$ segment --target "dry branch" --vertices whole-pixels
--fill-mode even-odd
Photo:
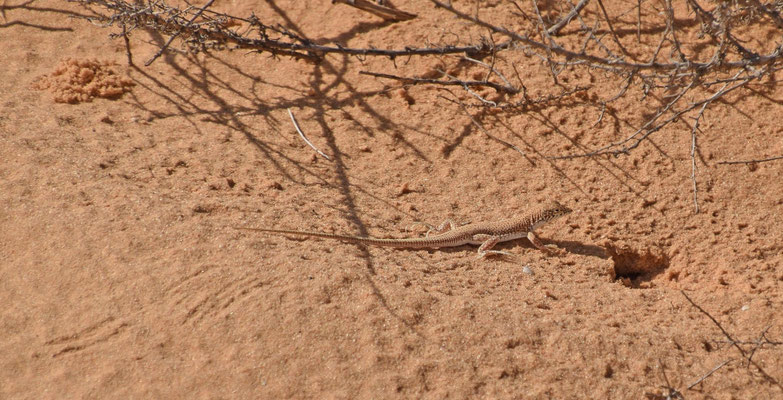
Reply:
[[[147,3],[129,3],[122,0],[68,0],[92,8],[97,8],[104,11],[94,11],[94,15],[87,18],[91,21],[109,26],[118,25],[127,26],[127,34],[138,28],[147,28],[169,37],[167,44],[175,38],[181,38],[187,47],[194,52],[213,50],[231,50],[242,49],[317,62],[325,55],[333,53],[356,56],[378,56],[387,57],[441,55],[463,53],[475,58],[481,58],[495,51],[509,47],[510,42],[498,44],[496,49],[489,41],[467,46],[449,46],[417,48],[410,46],[400,49],[354,48],[337,45],[331,46],[317,44],[280,26],[266,25],[253,15],[245,18],[192,7],[181,9],[169,6],[161,0],[152,0]],[[239,23],[246,23],[257,37],[251,37],[246,33],[241,34],[227,27]]]
[[[414,14],[388,7],[365,0],[332,0],[332,3],[340,3],[348,5],[372,14],[380,17],[386,20],[393,21],[404,21],[416,18],[416,14]]]
[[[701,377],[685,389],[689,390],[691,389],[703,381],[710,376],[715,372],[732,361],[733,361],[733,359],[729,359],[720,363],[715,367]]]
[[[121,0],[68,0],[81,4],[93,12],[87,19],[108,26],[119,26],[125,41],[129,63],[132,59],[128,37],[138,28],[151,29],[167,40],[148,64],[161,54],[176,40],[180,40],[186,49],[193,52],[243,49],[255,52],[316,62],[331,54],[361,58],[375,56],[390,58],[456,55],[486,70],[483,81],[444,74],[438,79],[402,76],[386,73],[361,71],[360,74],[395,80],[411,85],[459,86],[479,101],[475,104],[461,103],[463,107],[486,107],[504,110],[526,111],[538,104],[551,105],[576,92],[593,90],[588,87],[567,88],[558,75],[566,73],[583,75],[601,73],[617,84],[618,91],[609,98],[597,98],[590,93],[580,97],[600,109],[599,124],[608,104],[635,91],[643,94],[643,99],[662,99],[647,118],[618,141],[600,144],[583,153],[552,155],[550,159],[570,159],[603,155],[628,155],[658,132],[679,121],[694,120],[690,130],[691,175],[694,209],[699,212],[696,159],[700,120],[716,101],[763,78],[774,78],[773,74],[783,68],[783,41],[762,41],[758,37],[783,38],[783,18],[776,3],[763,3],[759,0],[723,1],[687,0],[683,2],[664,0],[650,6],[653,12],[644,11],[640,0],[631,9],[616,16],[609,15],[602,0],[597,0],[592,13],[585,13],[590,0],[581,0],[575,5],[568,1],[568,12],[553,24],[545,18],[536,0],[522,6],[511,1],[525,26],[514,31],[479,16],[480,1],[471,12],[459,10],[449,2],[429,0],[437,7],[489,34],[472,44],[416,47],[412,45],[395,49],[346,47],[340,44],[318,44],[306,37],[278,25],[265,24],[254,15],[239,17],[209,10],[212,0],[200,7],[173,8],[161,0],[150,0],[131,3]],[[538,58],[548,67],[555,85],[535,100],[530,100],[511,54],[516,57]],[[333,0],[394,19],[407,18],[404,13],[366,0]],[[509,96],[501,101],[490,101],[472,90],[476,87],[490,87]],[[752,164],[782,159],[781,156],[749,161],[722,161],[717,164]],[[635,27],[621,19],[636,9]],[[503,74],[517,73],[518,84],[513,86]],[[568,33],[571,37],[560,36],[564,27],[572,23],[577,26]],[[705,39],[694,47],[694,33]],[[241,33],[230,28],[238,25],[245,27]],[[491,82],[492,75],[496,75],[503,83]],[[649,27],[643,37],[641,28],[643,23]],[[494,42],[498,36],[508,39],[500,43]],[[626,34],[635,30],[636,36]],[[590,149],[580,144],[577,148]]]
[[[179,31],[170,36],[166,43],[160,47],[159,51],[154,55],[146,62],[145,61],[145,66],[149,66],[168,48],[173,41],[182,31]],[[212,5],[215,0],[210,0],[195,13],[185,25],[183,29],[189,29],[193,23],[208,7]],[[125,29],[125,25],[123,25],[123,36],[127,37],[127,33]]]
[[[290,108],[287,109],[287,110],[291,120],[297,132],[304,142],[321,156],[330,161],[331,161],[331,158],[317,148],[308,140],[306,136],[302,131],[299,125]]]
[[[684,88],[670,101],[666,105],[659,108],[655,115],[649,119],[642,127],[638,129],[631,135],[621,141],[610,144],[590,152],[585,153],[550,157],[554,159],[568,159],[610,154],[615,156],[623,154],[627,155],[632,150],[636,148],[651,135],[690,112],[701,106],[700,117],[704,110],[712,102],[737,89],[743,87],[756,78],[755,76],[740,78],[737,76],[745,71],[740,71],[720,89],[711,96],[695,102],[693,102],[683,109],[679,110],[672,109],[683,97],[687,93],[693,89],[699,82],[698,80],[691,81],[689,85]],[[671,111],[671,116],[657,123],[658,119]],[[733,85],[729,86],[729,82],[735,82],[738,78],[739,82]]]
[[[619,59],[612,59],[598,56],[581,51],[568,50],[559,46],[553,46],[532,39],[526,35],[516,33],[500,26],[494,25],[479,18],[460,11],[449,5],[436,0],[431,0],[435,5],[452,13],[458,17],[490,30],[495,33],[502,34],[519,43],[544,52],[550,52],[565,59],[564,63],[570,65],[587,64],[592,67],[618,72],[622,70],[647,71],[651,70],[668,72],[682,70],[693,72],[712,69],[731,70],[744,69],[755,66],[760,66],[780,62],[783,54],[783,42],[769,54],[740,59],[736,61],[712,60],[708,62],[700,62],[688,60],[679,62],[661,63],[653,61],[645,63],[630,62]]]
[[[550,35],[555,36],[559,35],[561,29],[567,25],[573,18],[579,14],[584,7],[588,4],[589,0],[582,0],[573,8],[572,8],[571,12],[565,16],[558,22],[546,30]]]
[[[681,293],[689,303],[706,316],[716,325],[727,339],[729,343],[739,351],[742,356],[748,363],[748,365],[752,365],[771,383],[783,390],[783,386],[773,377],[767,373],[765,369],[755,361],[752,358],[754,352],[755,354],[756,349],[753,350],[749,356],[744,349],[740,345],[740,341],[735,340],[721,324],[709,313],[693,301],[685,292],[681,290]],[[766,328],[761,336],[765,338]]]
[[[472,86],[489,87],[494,89],[499,92],[513,93],[518,93],[519,90],[510,86],[501,85],[493,82],[485,81],[465,80],[451,79],[447,80],[427,78],[405,77],[382,73],[366,71],[360,71],[359,74],[383,78],[397,80],[409,85],[428,84],[447,86],[459,86],[467,88]]]
[[[777,156],[773,157],[759,159],[744,160],[726,161],[720,161],[716,163],[722,165],[743,164],[753,164],[772,161],[781,160],[783,159],[783,156]]]
[[[497,137],[493,135],[480,123],[470,113],[463,103],[456,100],[446,99],[450,101],[456,102],[470,119],[474,125],[482,131],[486,136],[519,153],[523,156],[527,158],[527,155],[520,149],[515,145],[511,143]],[[452,96],[456,97],[452,92]]]
[[[601,146],[594,150],[576,154],[554,155],[551,159],[569,159],[602,155],[626,155],[646,141],[651,135],[688,116],[693,116],[695,123],[691,130],[691,164],[695,212],[699,211],[695,155],[698,148],[696,136],[700,120],[711,104],[752,81],[771,74],[783,67],[783,42],[779,42],[770,50],[748,48],[747,40],[735,35],[732,28],[740,22],[758,24],[780,36],[783,32],[783,19],[776,10],[755,0],[745,3],[720,2],[712,11],[702,7],[697,0],[686,0],[700,22],[701,33],[713,40],[706,48],[713,51],[707,59],[697,54],[686,53],[679,37],[684,36],[681,23],[677,24],[671,0],[663,0],[663,33],[658,43],[648,55],[636,56],[647,62],[639,62],[632,58],[601,1],[597,5],[599,11],[593,28],[587,25],[580,14],[588,0],[583,0],[560,21],[547,29],[536,1],[532,1],[533,27],[540,35],[540,40],[511,30],[478,17],[478,13],[461,12],[451,4],[436,0],[430,0],[438,7],[448,11],[457,17],[507,37],[527,53],[538,57],[549,66],[554,80],[558,83],[557,75],[564,69],[599,69],[622,78],[623,86],[618,95],[606,101],[599,101],[603,115],[605,104],[625,94],[632,83],[638,84],[646,95],[651,90],[663,91],[666,100],[642,125],[623,140]],[[561,45],[552,38],[567,21],[578,19],[585,37],[581,48]],[[724,84],[719,90],[700,99],[692,100],[695,93],[699,93],[717,83]],[[608,26],[611,43],[604,43],[602,34],[596,30],[600,22]],[[637,40],[641,41],[642,3],[638,2]],[[670,53],[665,61],[660,59],[667,48]],[[590,50],[592,44],[598,51]],[[766,15],[768,20],[757,16]]]

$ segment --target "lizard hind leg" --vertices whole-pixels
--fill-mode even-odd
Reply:
[[[483,259],[488,256],[494,254],[511,256],[512,254],[504,251],[496,250],[491,250],[500,240],[499,236],[484,234],[480,234],[478,235],[474,235],[472,239],[482,242],[478,250],[478,258]]]
[[[429,229],[425,235],[425,237],[428,237],[432,234],[438,235],[452,230],[456,228],[455,223],[451,219],[447,219],[438,226],[437,227],[429,226]]]
[[[422,226],[426,227],[427,229],[426,233],[423,236],[428,237],[433,234],[438,235],[452,230],[456,228],[456,226],[453,221],[449,219],[437,226],[431,225],[425,222],[416,222],[407,228],[408,231],[412,231],[415,227]]]

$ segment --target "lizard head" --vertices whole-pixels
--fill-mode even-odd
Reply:
[[[553,220],[568,214],[574,211],[566,206],[565,206],[554,200],[549,200],[551,201],[547,202],[538,214],[537,218],[538,222],[535,224],[539,226],[542,224]]]
[[[552,218],[555,218],[571,213],[573,210],[567,207],[556,201],[552,200],[548,204],[547,210],[552,216]]]

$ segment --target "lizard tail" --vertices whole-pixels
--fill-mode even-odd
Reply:
[[[345,235],[316,232],[265,228],[238,227],[234,226],[233,229],[281,234],[286,235],[296,235],[336,240],[350,243],[365,244],[380,246],[402,248],[423,248],[436,247],[431,244],[424,241],[418,238],[406,238],[402,239],[390,238],[381,238]]]

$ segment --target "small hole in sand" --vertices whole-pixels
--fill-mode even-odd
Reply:
[[[631,248],[627,246],[617,247],[611,244],[606,244],[604,248],[613,261],[615,279],[632,288],[648,288],[653,287],[652,280],[658,275],[669,267],[669,260],[665,253],[660,249],[656,248],[639,250]]]

